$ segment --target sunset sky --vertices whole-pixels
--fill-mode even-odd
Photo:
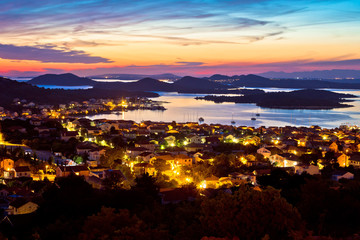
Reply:
[[[180,0],[56,0],[0,0],[0,75],[9,76],[34,76],[45,73],[55,73],[72,72],[82,76],[109,73],[135,73],[148,74],[171,73],[182,75],[208,75],[219,73],[231,75],[272,71],[299,71],[333,69],[360,69],[360,1],[320,0],[309,1],[303,0],[246,0],[242,1],[228,0],[194,0],[190,1]]]

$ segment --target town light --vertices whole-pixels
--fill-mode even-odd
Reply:
[[[206,180],[205,180],[201,182],[199,186],[199,188],[204,189],[206,189],[207,185],[206,184]]]

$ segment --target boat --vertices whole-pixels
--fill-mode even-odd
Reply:
[[[201,116],[198,120],[201,125],[204,121],[204,118],[202,117]]]
[[[231,122],[232,126],[233,125],[236,123],[233,119]]]
[[[257,119],[254,117],[251,118],[252,122],[253,121]]]
[[[258,113],[256,113],[256,116],[260,116],[260,114]]]

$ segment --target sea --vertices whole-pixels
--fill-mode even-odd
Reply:
[[[204,123],[209,124],[221,124],[241,126],[251,126],[255,127],[266,126],[308,126],[317,125],[324,128],[335,128],[341,125],[360,125],[360,90],[325,89],[339,93],[348,93],[359,97],[352,99],[354,102],[347,103],[354,106],[347,108],[341,108],[329,110],[320,110],[272,109],[259,107],[254,104],[216,103],[209,101],[194,99],[199,96],[206,96],[203,94],[187,94],[172,92],[157,92],[160,96],[152,100],[161,101],[167,110],[163,111],[139,110],[101,114],[86,116],[91,119],[128,120],[132,120],[139,122],[148,120],[169,122],[173,121],[180,122],[197,122],[200,117],[204,119]],[[52,89],[62,88],[63,89],[88,89],[92,86],[68,86],[38,85],[41,87]],[[137,80],[99,79],[93,80],[104,82],[132,82]],[[296,89],[263,88],[263,90],[270,92],[281,91],[291,91]],[[30,78],[13,78],[13,80],[25,82]]]

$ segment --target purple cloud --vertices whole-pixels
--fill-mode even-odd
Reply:
[[[182,65],[191,66],[199,66],[204,65],[204,62],[190,62],[183,61],[179,62],[175,62]]]
[[[102,57],[92,56],[88,54],[83,51],[67,50],[63,50],[55,49],[50,46],[18,46],[6,44],[0,44],[0,58],[4,59],[19,60],[33,60],[43,62],[69,63],[84,63],[88,64],[93,63],[109,63],[113,61]]]

